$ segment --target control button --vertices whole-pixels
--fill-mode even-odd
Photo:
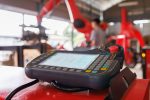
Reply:
[[[41,60],[45,57],[40,57],[39,60]]]
[[[113,68],[118,65],[118,61],[114,60],[113,62],[113,66],[112,64],[110,68]]]
[[[69,69],[69,71],[75,71],[75,69]]]
[[[50,66],[44,66],[44,68],[48,68]]]
[[[37,65],[34,65],[30,67],[35,67],[33,68],[37,67]]]
[[[116,54],[112,54],[110,57],[111,61],[112,60],[116,57]]]
[[[95,65],[91,65],[88,69],[92,70],[93,69],[97,66]]]
[[[48,69],[52,70],[56,68],[55,67],[53,66]]]
[[[93,65],[97,65],[99,62],[100,61],[97,61],[93,62]]]
[[[108,60],[104,65],[104,68],[106,65],[108,69],[109,68],[113,62],[113,60]]]
[[[92,70],[100,63],[104,56],[105,55],[100,55],[91,65],[88,69]],[[99,68],[96,69],[99,70]]]
[[[57,67],[56,70],[61,70],[61,67]]]
[[[106,60],[111,56],[109,55],[108,55],[103,58]]]
[[[36,62],[37,61],[33,61],[32,64],[35,64]]]
[[[98,70],[103,67],[103,66],[105,62],[104,61],[99,64],[98,65],[94,70]]]
[[[46,55],[42,56],[45,58],[48,56]]]
[[[105,65],[101,68],[109,68],[109,66],[107,65]]]
[[[43,66],[38,65],[38,68],[43,68]]]
[[[84,72],[89,73],[93,70],[87,70]]]
[[[64,68],[61,70],[66,71],[68,70],[68,68]]]
[[[104,56],[105,55],[101,55],[98,59],[98,61],[102,60],[102,59]]]
[[[33,62],[36,63],[40,61],[40,59],[38,59]]]
[[[94,72],[94,74],[98,72],[99,71],[92,71],[93,74]]]
[[[76,70],[76,72],[82,72],[82,70]]]
[[[118,46],[110,46],[109,49],[110,53],[117,53],[119,49]]]
[[[109,57],[108,55],[104,57],[102,61],[98,64],[98,66],[102,66],[107,60]]]
[[[94,70],[99,70],[101,66],[96,66]]]
[[[99,69],[105,71],[108,70],[112,63],[112,60],[108,60],[103,66],[103,67]]]
[[[105,62],[107,60],[102,60],[97,66],[101,67]]]
[[[99,69],[104,71],[108,70],[108,68],[101,68]]]

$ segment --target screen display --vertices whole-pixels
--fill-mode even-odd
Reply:
[[[42,65],[46,65],[60,67],[74,68],[77,69],[83,69],[83,70],[88,68],[89,65],[97,58],[99,54],[85,54],[69,53],[55,53],[55,54],[48,58],[39,64]]]

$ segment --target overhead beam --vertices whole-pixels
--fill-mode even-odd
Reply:
[[[37,3],[39,3],[39,0],[0,0],[0,9],[3,9],[17,12],[29,14],[33,15],[37,15],[38,11],[37,13]],[[68,12],[65,4],[63,2],[60,6],[56,7],[49,17],[53,17],[55,16],[59,18],[67,19],[68,21],[69,17]],[[86,18],[91,19],[92,19],[94,15],[96,17],[99,15],[95,14],[88,14],[91,12],[86,10],[87,9],[79,8],[82,9],[82,12],[81,12]]]

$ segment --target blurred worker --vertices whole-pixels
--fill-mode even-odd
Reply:
[[[100,28],[100,21],[97,17],[96,19],[93,19],[91,23],[92,25],[93,30],[92,31],[90,39],[91,41],[91,47],[94,48],[100,48],[98,47],[102,48],[106,47],[105,46],[106,35],[104,31]]]

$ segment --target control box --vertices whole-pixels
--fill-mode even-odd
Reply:
[[[25,68],[25,72],[28,77],[33,79],[37,79],[48,82],[56,81],[59,83],[63,84],[63,85],[75,88],[75,87],[92,89],[101,90],[107,88],[112,77],[119,73],[123,65],[123,58],[124,60],[123,54],[123,50],[121,47],[117,47],[119,48],[118,52],[112,54],[109,50],[101,50],[97,49],[85,51],[52,51],[48,53],[43,54],[40,56],[31,61]]]

